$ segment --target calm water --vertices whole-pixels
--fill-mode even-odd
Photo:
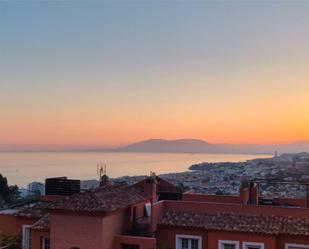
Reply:
[[[30,152],[20,153],[0,153],[0,173],[7,177],[10,184],[16,184],[20,186],[25,186],[30,182],[35,181],[39,181],[43,182],[46,177],[67,176],[71,178],[82,179],[97,179],[96,165],[101,162],[107,164],[107,174],[111,177],[117,177],[127,175],[148,175],[150,171],[154,171],[158,174],[166,173],[181,172],[186,171],[191,164],[203,162],[214,162],[227,161],[236,162],[261,157],[269,157],[269,155],[251,155],[229,154],[185,154],[179,153],[175,154],[165,153],[77,153],[34,153]]]

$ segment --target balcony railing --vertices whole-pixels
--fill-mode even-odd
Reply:
[[[116,245],[116,249],[121,249],[125,246],[129,246],[130,245],[135,246],[135,248],[146,249],[154,249],[156,246],[156,238],[152,238],[140,236],[136,236],[120,235],[116,235],[115,238]]]

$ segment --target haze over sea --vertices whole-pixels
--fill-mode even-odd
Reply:
[[[66,176],[72,178],[84,180],[89,179],[98,179],[96,168],[98,163],[103,163],[107,165],[107,174],[111,177],[118,177],[127,175],[131,176],[136,175],[148,175],[151,170],[159,174],[181,172],[186,171],[193,164],[203,162],[217,162],[228,161],[233,162],[242,161],[255,158],[271,157],[268,155],[219,154],[209,154],[169,153],[131,153],[79,152],[67,153],[69,152],[0,152],[0,173],[7,177],[10,184],[16,184],[22,188],[32,181],[38,181],[43,182],[46,177],[52,177]]]

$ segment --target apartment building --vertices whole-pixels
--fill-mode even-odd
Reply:
[[[306,205],[306,200],[284,199],[277,200],[276,205],[261,205],[258,188],[256,184],[241,188],[238,196],[226,196],[204,195],[188,192],[180,194],[177,187],[154,175],[132,186],[124,184],[113,185],[109,182],[99,188],[93,189],[68,196],[45,196],[37,202],[18,207],[0,212],[0,231],[7,233],[22,235],[23,249],[155,249],[257,249],[309,249],[309,210]]]

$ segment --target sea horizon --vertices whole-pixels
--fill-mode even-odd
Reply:
[[[271,156],[266,154],[254,154],[200,153],[144,153],[122,152],[0,152],[0,173],[7,177],[9,184],[15,184],[21,187],[25,187],[31,182],[35,181],[44,182],[45,178],[65,176],[76,179],[87,180],[98,179],[97,170],[97,164],[102,163],[107,165],[107,173],[110,177],[115,178],[123,176],[129,176],[148,175],[151,170],[157,174],[177,173],[187,171],[192,164],[204,162],[237,162],[244,161],[256,158],[265,158]]]

